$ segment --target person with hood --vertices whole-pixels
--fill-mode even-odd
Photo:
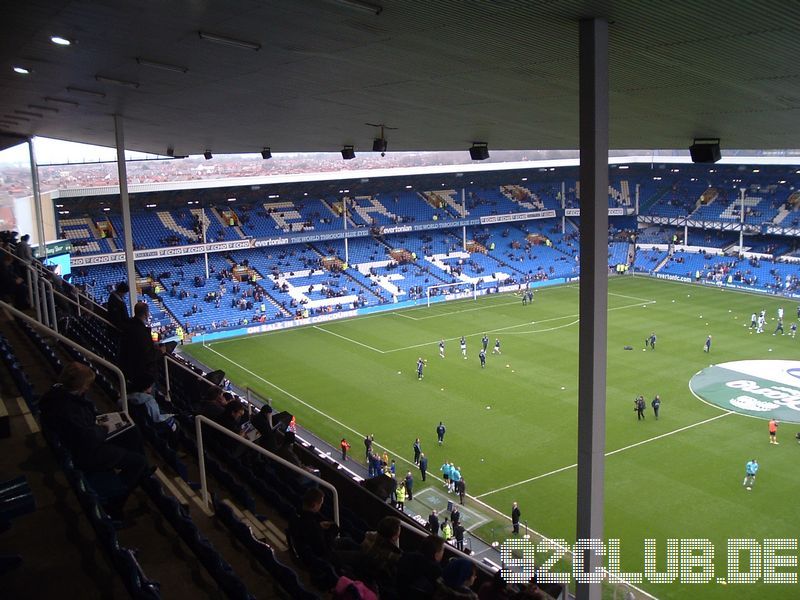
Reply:
[[[476,567],[471,560],[464,558],[455,558],[450,560],[444,568],[442,577],[437,580],[437,588],[433,598],[436,600],[478,600],[478,595],[469,588],[474,584],[477,574]]]

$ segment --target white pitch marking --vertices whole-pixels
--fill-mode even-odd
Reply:
[[[384,354],[385,351],[375,348],[371,346],[350,338],[326,329],[316,325],[312,326],[316,330],[324,332],[344,340],[358,345],[371,350],[378,353]]]
[[[277,385],[269,381],[226,356],[218,352],[212,348],[208,347],[209,350],[247,373],[299,403],[328,419],[343,428],[363,438],[367,435],[361,433],[324,412]],[[413,467],[416,467],[413,462],[406,459],[401,454],[378,443],[374,443],[375,446],[386,450],[398,460],[402,461]]]
[[[695,427],[705,424],[735,413],[731,411],[727,411],[723,413],[702,421],[694,423],[666,433],[634,443],[624,447],[605,453],[606,457],[652,442]],[[531,482],[577,467],[576,463],[540,475],[480,494],[474,497],[480,498],[521,485]]]
[[[468,338],[480,336],[484,333],[493,334],[532,325],[562,320],[572,318],[578,318],[580,314],[573,314],[549,318],[531,322],[527,322],[510,326],[468,334],[463,337]],[[383,351],[383,353],[393,353],[427,346],[436,344],[439,340],[392,349]],[[608,309],[608,312],[641,306],[642,302]],[[520,332],[523,333],[539,333],[561,328],[565,326],[560,326],[553,329],[543,330],[534,330],[531,332]],[[450,338],[445,338],[445,341],[452,341],[459,340],[460,336]],[[645,301],[645,305],[655,303],[655,300]],[[578,322],[576,321],[567,325],[570,326]]]

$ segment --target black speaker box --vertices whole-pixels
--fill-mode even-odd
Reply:
[[[690,147],[690,154],[693,163],[717,163],[721,158],[720,146],[718,141],[710,142],[701,142],[695,141]]]

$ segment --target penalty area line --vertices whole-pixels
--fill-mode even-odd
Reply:
[[[713,417],[644,440],[605,453],[604,456],[608,457],[633,448],[667,437],[736,413],[731,411],[727,411]],[[480,498],[503,491],[528,483],[562,472],[578,467],[576,463],[570,465],[514,483],[475,496],[475,498]]]
[[[255,373],[249,369],[217,351],[209,347],[208,350],[245,372],[254,377],[295,401],[329,420],[343,428],[363,438],[366,434],[361,433],[330,415],[324,412],[270,381]],[[416,467],[413,462],[405,458],[399,453],[376,442],[372,442],[374,446],[381,448],[387,451],[399,461],[402,461],[411,466]]]
[[[384,351],[358,341],[347,337],[316,325],[314,325],[313,329],[324,332],[344,340],[352,343],[381,354],[387,353]]]

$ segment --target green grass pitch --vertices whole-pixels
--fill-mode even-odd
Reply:
[[[298,422],[336,446],[343,436],[352,441],[353,456],[363,460],[363,434],[374,433],[376,442],[398,458],[398,471],[408,469],[414,437],[420,437],[434,475],[444,459],[461,466],[470,494],[506,515],[516,500],[531,528],[553,538],[575,539],[576,499],[578,288],[575,284],[541,289],[530,306],[523,306],[518,296],[505,294],[414,308],[212,343],[209,347],[193,344],[184,350],[209,366],[223,369],[240,387],[248,386],[295,414]],[[754,358],[796,359],[800,340],[771,335],[778,305],[786,310],[786,331],[795,319],[796,304],[789,300],[639,277],[609,280],[606,471],[605,538],[621,539],[622,571],[643,571],[643,538],[657,539],[661,567],[667,538],[707,538],[716,545],[716,571],[724,576],[727,538],[797,538],[800,531],[800,447],[793,438],[800,425],[784,424],[779,431],[780,446],[769,445],[766,421],[728,413],[695,399],[687,385],[693,374],[713,363]],[[798,585],[644,584],[640,586],[658,598],[797,598]],[[498,514],[476,532],[486,539],[504,539],[510,532],[509,522]],[[761,467],[753,492],[741,487],[745,461],[758,457]],[[767,310],[767,330],[762,336],[748,333],[750,313]],[[632,400],[642,393],[648,402],[646,421],[637,422]],[[491,337],[486,368],[481,370],[477,354],[484,331]],[[448,426],[444,447],[437,447],[434,428],[441,419]],[[661,420],[654,420],[649,402],[657,392],[662,397]],[[658,338],[656,351],[643,351],[645,338],[654,331]],[[418,356],[427,360],[423,381],[418,381],[415,367]],[[467,336],[468,359],[462,359],[458,345],[459,336]],[[702,347],[708,333],[713,335],[712,352],[706,355]],[[491,354],[495,338],[501,339],[502,356]],[[446,341],[446,358],[439,358],[438,340]]]

